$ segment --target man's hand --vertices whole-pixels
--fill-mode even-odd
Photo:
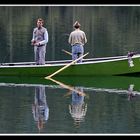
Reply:
[[[36,41],[35,40],[31,40],[31,45],[35,45],[36,43]]]
[[[41,44],[40,43],[35,41],[36,40],[31,40],[31,45],[36,46],[40,46]]]
[[[40,46],[40,43],[38,42],[33,44],[36,46]]]

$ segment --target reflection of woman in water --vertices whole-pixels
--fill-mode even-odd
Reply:
[[[34,119],[37,123],[39,131],[43,128],[44,124],[48,119],[49,115],[49,110],[46,100],[45,88],[42,84],[42,86],[39,86],[35,87],[35,93],[34,104],[32,106],[32,110]]]
[[[70,106],[69,104],[69,111],[76,124],[78,124],[82,121],[83,121],[86,114],[87,108],[87,104],[85,104],[84,100],[84,96],[74,91],[72,91],[72,102]],[[81,92],[83,92],[83,88],[81,87],[75,87],[75,89]]]

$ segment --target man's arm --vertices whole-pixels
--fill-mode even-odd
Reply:
[[[47,29],[44,34],[44,40],[40,41],[39,44],[39,45],[43,45],[47,43],[48,43],[48,34]]]
[[[34,29],[32,35],[31,45],[34,45],[36,43],[35,38]]]
[[[70,44],[72,43],[71,33],[68,40],[69,45]]]
[[[87,43],[87,39],[85,33],[84,34],[84,44]]]

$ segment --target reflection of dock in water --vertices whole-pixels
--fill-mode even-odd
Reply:
[[[59,88],[64,88],[70,90],[70,91],[75,90],[73,87],[82,87],[84,91],[84,92],[89,91],[93,91],[109,93],[124,94],[125,94],[131,97],[135,97],[140,95],[140,77],[133,77],[115,76],[107,76],[103,77],[97,76],[99,77],[62,77],[56,78],[60,80],[57,80],[50,78],[52,80],[47,80],[43,78],[34,78],[36,77],[30,78],[26,78],[28,77],[22,78],[15,77],[9,78],[1,77],[0,80],[0,86],[11,86],[34,87],[43,85],[45,87],[54,89]],[[130,85],[134,85],[132,93],[130,95],[129,87]],[[79,93],[85,96],[85,93],[78,91]]]
[[[130,93],[129,88],[130,85],[134,85],[133,94],[134,95],[140,95],[140,91],[139,91],[135,90],[135,84],[131,83],[133,84],[128,85],[127,89],[126,87],[125,89],[120,87],[121,88],[116,87],[118,88],[114,88],[110,87],[112,88],[107,88],[90,86],[86,87],[88,86],[75,86],[78,87],[82,87],[84,91],[84,92],[81,92],[80,91],[78,92],[82,94],[85,95],[87,94],[83,93],[87,91],[95,91],[100,92],[100,91],[102,92],[103,91],[107,93],[111,93],[122,94],[128,94]],[[21,83],[23,84],[17,83],[0,83],[0,86],[16,87],[20,86],[23,87],[31,87],[42,86],[42,84],[31,84]],[[53,85],[43,85],[44,87],[54,89],[60,89],[64,88],[65,90],[65,88],[70,90],[74,90],[71,85],[70,87],[69,85],[70,89],[68,87],[57,84],[58,85],[54,84],[51,84]],[[65,85],[64,82],[63,84]],[[140,88],[138,89],[140,90]]]

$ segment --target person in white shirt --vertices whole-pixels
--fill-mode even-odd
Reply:
[[[32,38],[31,43],[34,47],[34,55],[35,53],[34,58],[37,66],[38,65],[43,65],[45,64],[45,60],[46,48],[48,41],[48,32],[46,28],[44,26],[43,28],[44,20],[42,18],[38,18],[40,19],[37,19],[37,26],[35,29],[34,27],[33,34]]]

